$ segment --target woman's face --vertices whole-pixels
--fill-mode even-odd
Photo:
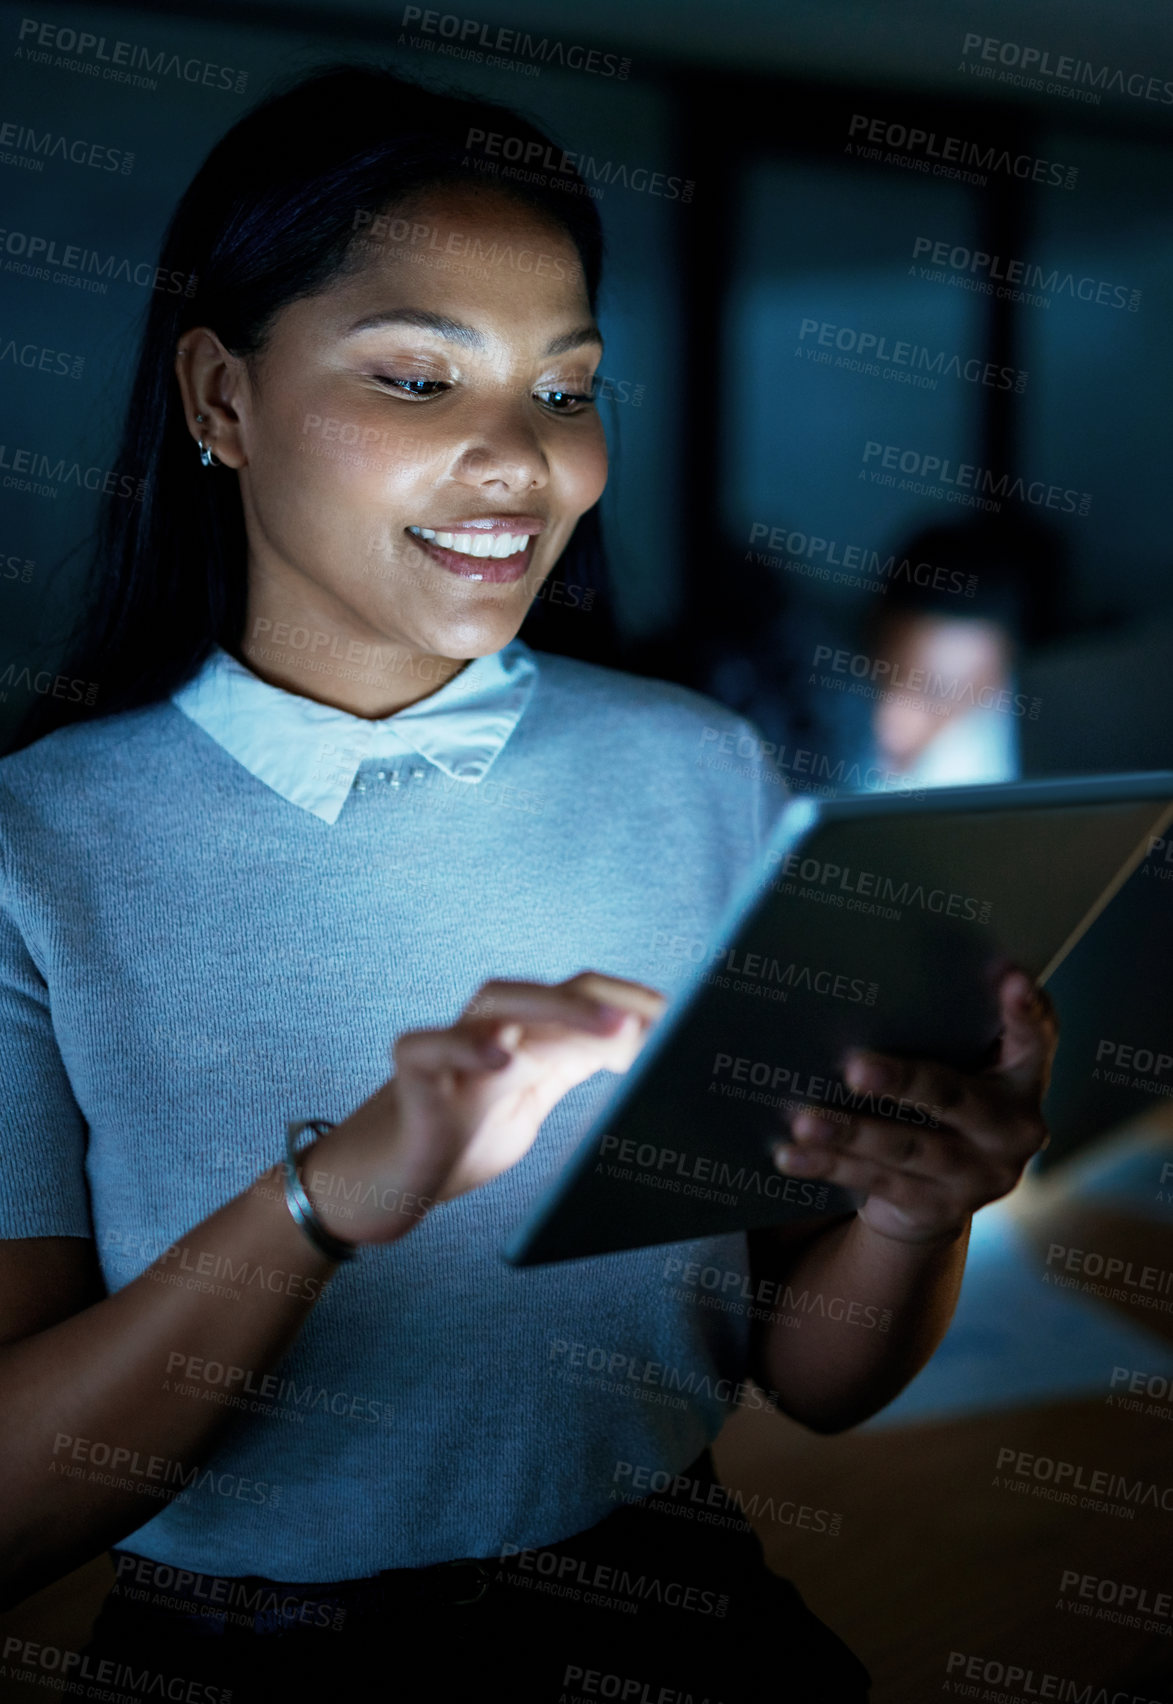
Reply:
[[[206,331],[185,334],[179,367],[192,427],[239,476],[249,545],[249,600],[243,652],[264,655],[271,677],[297,683],[310,660],[374,645],[412,656],[451,661],[441,678],[467,659],[498,650],[515,635],[538,588],[562,552],[580,516],[598,500],[606,479],[606,441],[588,390],[601,350],[576,249],[565,231],[499,192],[464,186],[439,189],[365,225],[365,264],[315,296],[291,303],[276,317],[268,343],[250,370]],[[389,694],[351,694],[360,713],[379,714]],[[403,702],[422,693],[398,681]]]

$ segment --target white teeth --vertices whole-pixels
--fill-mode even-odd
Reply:
[[[409,527],[409,531],[422,539],[435,542],[439,547],[478,558],[506,559],[524,550],[528,544],[530,535],[496,535],[484,532],[461,534],[438,532],[424,527]]]
[[[501,559],[511,556],[525,549],[529,541],[529,535],[500,535],[493,540],[492,556]]]

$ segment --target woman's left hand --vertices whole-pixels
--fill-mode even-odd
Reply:
[[[999,1000],[1003,1023],[998,1058],[986,1071],[970,1076],[947,1066],[868,1053],[853,1055],[843,1073],[851,1089],[895,1098],[911,1108],[904,1119],[854,1115],[850,1110],[808,1106],[791,1120],[791,1141],[776,1149],[776,1162],[786,1174],[834,1183],[866,1196],[858,1215],[872,1231],[904,1243],[924,1243],[957,1237],[976,1209],[1008,1193],[1018,1183],[1027,1162],[1049,1140],[1040,1109],[1057,1040],[1057,1025],[1049,1000],[1022,971],[1010,971],[1000,983]]]

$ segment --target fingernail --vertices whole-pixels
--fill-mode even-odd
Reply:
[[[512,1055],[504,1049],[493,1043],[487,1043],[482,1050],[482,1057],[485,1064],[489,1069],[495,1070],[503,1068],[511,1063]]]
[[[814,1113],[804,1112],[795,1117],[791,1126],[791,1134],[799,1140],[811,1139],[821,1133],[822,1122]]]
[[[598,1016],[601,1022],[611,1028],[617,1028],[634,1014],[623,1008],[601,1003],[597,1007]]]
[[[520,1043],[523,1032],[522,1026],[517,1023],[510,1023],[499,1032],[498,1043],[503,1050],[514,1050]]]
[[[897,1069],[893,1063],[876,1054],[855,1054],[848,1059],[844,1075],[850,1087],[859,1090],[880,1090],[893,1085],[897,1078]]]
[[[818,1164],[818,1155],[788,1146],[782,1146],[774,1150],[774,1163],[780,1169],[790,1171],[801,1171]]]

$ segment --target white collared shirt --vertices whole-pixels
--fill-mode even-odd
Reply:
[[[529,701],[537,678],[537,661],[525,642],[515,639],[497,653],[474,659],[438,691],[384,719],[370,720],[269,684],[218,646],[196,678],[172,695],[172,702],[266,786],[328,823],[335,823],[364,762],[373,759],[424,759],[456,782],[480,783],[510,737]]]

